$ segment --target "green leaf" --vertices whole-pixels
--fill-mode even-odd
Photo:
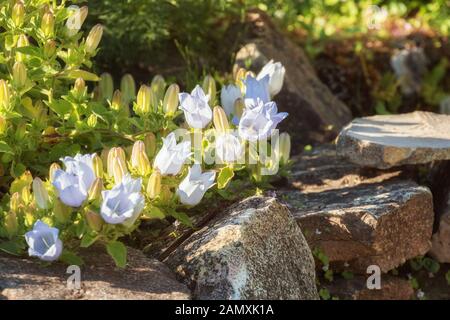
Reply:
[[[226,187],[234,176],[234,172],[233,169],[227,166],[221,169],[220,168],[219,174],[217,180],[219,190],[220,189],[222,189]]]
[[[41,58],[41,53],[38,47],[30,46],[26,46],[24,47],[16,47],[16,52],[19,52],[23,54],[35,57],[37,57]]]
[[[432,258],[426,257],[423,259],[423,265],[427,271],[432,273],[436,273],[438,272],[440,268],[440,264]]]
[[[0,152],[6,153],[14,155],[14,150],[4,141],[0,141]]]
[[[112,241],[107,244],[106,248],[108,253],[113,259],[116,265],[121,268],[125,268],[127,261],[127,249],[125,245],[121,242],[119,241]]]
[[[72,108],[72,105],[68,102],[62,99],[58,100],[54,99],[49,105],[50,108],[56,113],[60,116],[63,116],[71,112]]]
[[[450,270],[446,273],[445,277],[448,285],[450,286]]]
[[[96,74],[83,70],[71,70],[65,74],[66,77],[72,79],[82,78],[86,81],[99,81],[100,79]]]
[[[150,208],[144,212],[145,217],[152,219],[164,219],[165,217],[165,215],[163,211],[157,207],[155,206],[150,206]]]
[[[331,296],[328,290],[324,288],[323,288],[319,290],[319,296],[320,296],[322,300],[327,300],[331,299]]]
[[[74,253],[68,250],[63,250],[63,251],[59,259],[61,261],[69,265],[73,265],[82,266],[84,263],[83,259]]]
[[[353,279],[354,277],[353,273],[349,271],[343,271],[341,274],[341,275],[344,279],[349,280]]]
[[[170,211],[171,216],[172,216],[185,225],[189,227],[193,228],[193,224],[188,215],[182,212],[176,212],[174,209],[171,213]]]
[[[19,240],[9,240],[11,241],[0,242],[0,250],[13,255],[22,255],[26,246],[25,245],[23,241]]]
[[[91,245],[95,243],[98,238],[98,236],[93,235],[89,234],[85,234],[82,238],[80,246],[83,248],[87,248],[91,246]]]

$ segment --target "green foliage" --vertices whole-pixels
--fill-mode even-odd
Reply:
[[[0,96],[0,163],[4,171],[14,177],[20,176],[26,167],[43,174],[46,164],[57,159],[63,154],[70,154],[81,149],[83,144],[73,143],[73,137],[89,130],[82,120],[96,113],[102,107],[89,101],[84,81],[94,81],[99,80],[96,75],[88,71],[92,65],[91,59],[96,53],[95,40],[99,40],[101,33],[84,38],[77,30],[70,32],[66,22],[75,12],[67,8],[66,1],[57,2],[48,0],[36,1],[28,0],[15,2],[3,0],[0,12],[0,85],[2,92]],[[79,78],[78,85],[74,88],[74,80]]]
[[[425,257],[421,256],[410,260],[409,262],[411,267],[414,271],[418,271],[422,269],[424,269],[431,273],[435,273],[439,272],[440,266],[439,262],[429,257]]]

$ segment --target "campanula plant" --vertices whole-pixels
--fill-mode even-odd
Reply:
[[[270,61],[257,76],[243,69],[239,70],[233,82],[223,87],[220,93],[213,77],[208,76],[190,92],[182,92],[176,83],[169,84],[162,76],[156,75],[151,82],[141,84],[138,90],[132,75],[126,74],[120,82],[120,88],[115,88],[111,75],[104,73],[98,77],[89,71],[92,57],[97,53],[103,29],[97,24],[85,38],[80,30],[88,12],[87,7],[66,7],[66,1],[9,1],[0,11],[1,39],[6,45],[0,57],[0,160],[7,182],[11,182],[0,202],[0,249],[14,254],[27,254],[47,262],[59,260],[72,264],[83,263],[77,256],[78,248],[87,248],[96,243],[104,246],[119,267],[126,266],[126,247],[121,239],[135,231],[143,220],[174,218],[192,227],[187,211],[207,197],[222,195],[233,178],[251,178],[258,183],[267,175],[277,173],[278,164],[288,164],[290,143],[288,134],[277,135],[276,126],[288,115],[279,111],[271,98],[281,90],[285,71],[281,64]]]

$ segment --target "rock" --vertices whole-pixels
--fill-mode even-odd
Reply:
[[[323,286],[329,291],[331,295],[340,299],[349,300],[411,300],[414,296],[414,291],[410,284],[407,280],[392,276],[386,275],[382,275],[381,282],[381,289],[368,289],[366,284],[367,278],[363,276],[356,276],[353,278],[348,280],[341,278],[336,280]]]
[[[292,158],[292,164],[291,171],[288,177],[289,186],[298,189],[305,193],[318,192],[348,187],[354,186],[362,184],[379,183],[385,181],[389,181],[403,179],[408,179],[414,176],[414,173],[404,168],[400,169],[382,170],[361,167],[349,162],[344,158],[336,156],[336,146],[328,144],[322,145],[300,155]]]
[[[34,259],[20,258],[5,255],[0,253],[0,299],[39,299],[93,299],[98,300],[109,299],[137,299],[141,300],[154,299],[166,300],[171,299],[190,299],[190,293],[186,286],[176,281],[174,274],[162,263],[156,260],[146,258],[140,251],[128,248],[128,265],[126,269],[117,269],[112,260],[103,250],[96,248],[92,251],[90,247],[83,255],[86,265],[81,267],[81,289],[67,288],[67,281],[70,274],[66,273],[67,266],[59,263],[48,266],[44,266]]]
[[[434,161],[450,159],[450,115],[441,115],[429,112],[421,112],[417,111],[412,113],[392,115],[383,115],[360,118],[354,120],[342,130],[337,141],[337,149],[338,155],[343,156],[352,162],[362,166],[384,169],[407,164],[422,164]]]
[[[433,210],[432,195],[428,188],[420,186],[410,181],[389,181],[380,183],[364,184],[319,192],[306,193],[298,191],[278,191],[278,196],[288,203],[308,242],[312,249],[320,248],[330,260],[333,270],[343,269],[343,265],[349,265],[347,269],[357,273],[365,274],[368,265],[378,265],[382,271],[386,272],[402,264],[408,259],[424,254],[429,250],[434,215]]]
[[[433,194],[435,211],[435,224],[434,229],[435,233],[432,238],[432,248],[430,252],[431,256],[441,263],[450,263],[450,161],[444,161],[434,165],[428,178],[431,180],[431,189]]]
[[[236,66],[242,67],[247,66],[246,62],[251,61],[250,70],[257,72],[271,59],[281,62],[286,68],[285,80],[283,90],[274,98],[280,110],[291,114],[281,123],[280,130],[290,131],[293,141],[294,153],[300,150],[301,145],[330,141],[335,138],[341,128],[351,120],[351,113],[347,106],[334,96],[328,88],[320,81],[302,49],[280,32],[276,28],[267,15],[258,9],[249,12],[247,16],[248,26],[248,33],[242,46],[236,56]]]
[[[432,240],[432,248],[430,252],[431,256],[441,263],[450,263],[450,211],[441,217],[438,232],[433,235]]]
[[[318,299],[315,282],[315,269],[313,257],[300,229],[287,208],[272,198],[258,197],[250,197],[236,204],[223,212],[205,227],[197,231],[168,256],[165,261],[191,288],[195,299]]]
[[[417,178],[417,171],[415,167],[394,168],[382,171],[377,169],[366,168],[350,163],[343,158],[336,155],[335,147],[331,145],[323,145],[292,159],[293,163],[289,179],[289,190],[279,190],[274,193],[287,203],[296,217],[311,248],[321,248],[331,260],[332,268],[344,270],[343,265],[352,260],[350,267],[352,271],[365,274],[367,266],[375,262],[386,271],[408,258],[424,253],[429,246],[433,219],[433,206],[429,190],[409,180]],[[404,229],[404,221],[411,227],[407,230]],[[292,191],[293,187],[300,191]],[[416,202],[421,204],[415,208]]]

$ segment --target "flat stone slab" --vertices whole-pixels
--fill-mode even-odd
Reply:
[[[423,164],[438,160],[450,160],[450,115],[442,115],[429,112],[416,111],[412,113],[392,115],[382,115],[360,118],[354,120],[342,130],[337,140],[337,154],[343,156],[352,162],[361,166],[384,169],[407,164]]]
[[[110,257],[100,249],[95,251],[90,248],[82,256],[86,264],[81,269],[81,289],[68,288],[67,283],[68,278],[71,274],[66,273],[68,267],[60,263],[44,266],[34,259],[18,258],[0,253],[0,299],[23,300],[42,300],[52,299],[63,300],[67,299],[108,300],[126,299],[145,300],[190,299],[190,292],[186,286],[176,280],[174,274],[162,263],[154,259],[147,258],[140,251],[128,248],[128,264],[126,269],[117,269]]]
[[[250,197],[225,210],[205,227],[197,231],[170,254],[164,262],[171,266],[192,290],[195,299],[318,299],[315,278],[315,267],[313,257],[301,230],[287,208],[275,199],[268,197]]]
[[[429,250],[434,216],[433,210],[432,195],[428,188],[420,186],[410,181],[389,181],[380,183],[366,184],[318,192],[305,193],[300,191],[280,191],[276,194],[288,204],[312,249],[320,248],[329,259],[334,270],[344,269],[365,275],[368,265],[378,265],[384,273],[402,264],[408,259],[424,254]]]
[[[414,173],[410,172],[404,168],[401,170],[397,169],[383,170],[361,167],[348,161],[342,157],[338,157],[336,153],[336,145],[326,144],[315,148],[296,157],[292,158],[292,163],[291,171],[288,177],[289,186],[305,193],[312,193],[355,186],[363,184],[370,184],[403,179],[409,179]]]

